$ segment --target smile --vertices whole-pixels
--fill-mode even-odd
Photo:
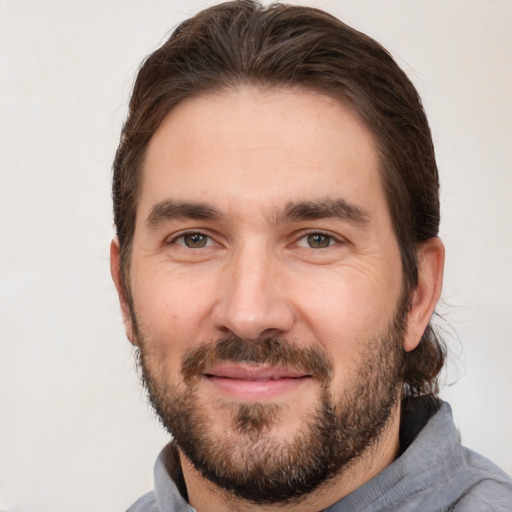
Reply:
[[[311,376],[292,369],[263,366],[242,366],[238,364],[225,364],[208,370],[203,373],[203,377],[214,386],[217,391],[239,399],[253,399],[257,400],[274,398],[294,390],[301,386],[307,381],[311,380]]]

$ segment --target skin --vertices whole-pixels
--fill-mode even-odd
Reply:
[[[293,341],[303,347],[317,346],[328,355],[335,369],[329,393],[335,398],[351,387],[357,369],[365,368],[360,356],[371,339],[377,339],[391,322],[402,290],[402,265],[379,175],[379,163],[373,136],[351,105],[315,93],[287,90],[260,91],[251,87],[189,99],[177,106],[166,118],[148,144],[133,243],[130,278],[134,309],[141,329],[148,341],[148,365],[176,386],[181,386],[181,360],[189,348],[232,334],[251,341],[270,334]],[[213,434],[231,436],[234,450],[243,446],[224,408],[244,402],[284,403],[282,415],[270,428],[274,440],[287,439],[301,427],[305,413],[318,403],[320,388],[312,378],[282,378],[277,368],[237,365],[211,369],[217,376],[200,379],[196,399],[210,417]],[[298,502],[278,507],[283,510],[317,510],[325,508],[375,476],[394,459],[399,447],[398,436],[400,407],[398,402],[379,441],[343,473]],[[432,239],[419,246],[420,282],[412,297],[403,350],[415,349],[430,319],[441,291],[444,250],[439,239]],[[190,503],[199,511],[263,509],[225,494],[198,474],[185,456],[181,457]],[[358,221],[340,214],[313,219],[286,215],[285,204],[342,201],[362,214]],[[115,239],[111,246],[112,275],[118,289],[128,338],[135,342],[132,322],[120,283],[119,248]],[[199,219],[169,211],[168,205],[204,203],[216,210],[215,218]],[[273,372],[278,380],[261,382]],[[189,236],[197,232],[208,238]],[[186,247],[197,242],[204,247]]]

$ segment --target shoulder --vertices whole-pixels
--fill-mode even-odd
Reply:
[[[128,508],[126,512],[158,512],[158,506],[155,494],[153,491],[146,494],[140,498],[132,505]]]
[[[466,448],[463,448],[464,456],[464,471],[468,476],[468,484],[466,488],[450,509],[456,512],[469,512],[477,510],[484,512],[509,512],[512,508],[512,478],[493,463],[481,455]]]

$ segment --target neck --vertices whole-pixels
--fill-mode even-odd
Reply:
[[[399,451],[400,403],[398,401],[382,433],[376,441],[362,454],[339,473],[328,480],[312,492],[296,501],[262,505],[249,502],[221,489],[206,479],[197,471],[186,457],[180,451],[180,459],[186,484],[190,505],[200,512],[252,512],[264,510],[270,512],[275,510],[281,512],[310,512],[324,509],[340,500],[370,480],[393,462]]]

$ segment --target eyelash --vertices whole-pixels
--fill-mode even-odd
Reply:
[[[310,247],[308,241],[305,243],[308,244],[307,247],[305,247],[313,250],[326,249],[335,245],[338,245],[344,241],[338,236],[333,235],[332,233],[319,230],[314,230],[303,234],[296,240],[295,244],[300,246],[299,243],[301,240],[308,239],[308,237],[316,236],[323,237],[329,239],[328,245],[324,247]]]
[[[295,240],[294,245],[307,248],[314,250],[326,249],[335,245],[337,245],[344,242],[339,237],[335,236],[328,232],[315,230],[303,234]],[[183,232],[173,238],[166,243],[170,244],[174,244],[191,249],[200,249],[212,246],[216,242],[213,238],[203,232],[194,230],[194,231]],[[309,245],[310,241],[306,241],[307,246],[305,245],[300,245],[299,242],[313,236],[323,237],[328,239],[328,244],[324,247],[312,247]],[[196,247],[191,247],[185,243],[185,237],[197,235],[206,239],[205,245],[199,245]],[[180,239],[183,243],[177,243]]]
[[[174,244],[191,249],[195,249],[208,247],[212,245],[211,241],[215,243],[212,237],[200,231],[191,230],[191,231],[183,232],[173,238],[166,243],[170,244]],[[192,236],[194,235],[198,235],[206,239],[206,245],[202,246],[194,247],[187,246],[184,239],[188,236]],[[180,239],[183,243],[177,243]]]

